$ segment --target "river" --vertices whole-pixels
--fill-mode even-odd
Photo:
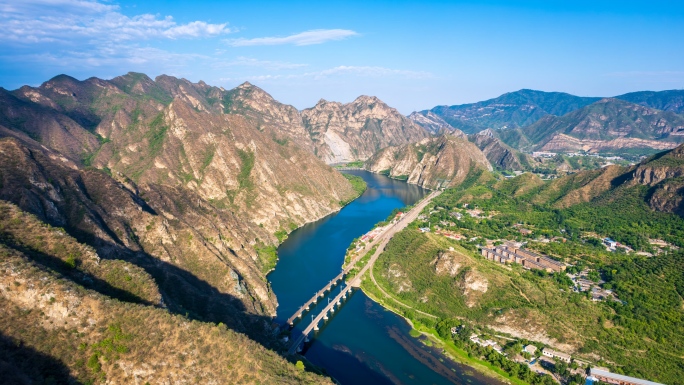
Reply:
[[[501,383],[478,373],[468,367],[453,362],[442,356],[438,349],[429,347],[409,335],[410,327],[405,320],[372,301],[360,289],[355,291],[313,337],[305,353],[307,359],[325,370],[344,385],[383,384],[457,384],[488,385]],[[275,269],[268,277],[279,303],[276,320],[282,323],[321,288],[340,272],[346,250],[352,240],[370,230],[376,223],[385,219],[394,210],[414,203],[427,194],[428,190],[380,175],[362,171],[347,171],[363,178],[369,187],[364,194],[338,212],[295,230],[278,249],[279,261]],[[311,321],[311,314],[318,314],[327,301],[325,297],[313,311],[304,314],[293,333],[304,329]],[[339,292],[339,287],[332,290],[333,296]]]

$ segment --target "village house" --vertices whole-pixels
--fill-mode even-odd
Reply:
[[[541,351],[543,355],[551,358],[558,359],[567,363],[571,363],[571,356],[567,354],[559,352],[556,351],[549,348],[545,348]]]
[[[534,345],[529,344],[531,345],[527,345],[523,348],[523,352],[529,353],[530,355],[534,356],[537,350],[537,347]]]

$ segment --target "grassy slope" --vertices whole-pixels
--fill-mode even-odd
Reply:
[[[583,231],[596,231],[637,247],[647,247],[646,237],[660,237],[679,244],[684,234],[684,221],[676,215],[652,212],[644,202],[645,192],[643,187],[623,187],[612,190],[589,202],[562,209],[531,204],[530,200],[544,192],[545,186],[523,194],[521,198],[512,198],[520,188],[515,180],[494,187],[472,183],[459,190],[446,191],[434,204],[447,208],[432,214],[431,223],[449,219],[447,212],[455,208],[457,203],[469,202],[487,210],[495,210],[499,213],[490,220],[477,221],[466,218],[454,228],[470,236],[485,236],[491,239],[521,237],[512,224],[525,223],[536,231],[533,237],[562,235],[570,239],[565,243],[536,244],[537,249],[566,259],[599,269],[625,303],[593,303],[581,295],[559,290],[564,287],[551,277],[544,277],[522,270],[517,265],[509,269],[482,259],[476,254],[471,244],[455,242],[439,236],[422,234],[410,228],[395,236],[375,266],[375,277],[384,289],[408,305],[443,318],[462,318],[477,325],[525,325],[527,330],[542,330],[558,344],[573,347],[577,355],[594,362],[601,359],[615,370],[668,383],[682,383],[678,375],[684,368],[681,360],[684,330],[681,294],[682,290],[680,257],[659,256],[648,260],[607,252],[601,248],[582,241],[578,235]],[[453,259],[461,265],[456,276],[436,275],[434,261],[450,247],[454,247]],[[488,280],[488,288],[486,293],[464,289],[468,274]],[[554,202],[560,194],[554,192],[548,196]],[[400,287],[407,288],[407,281],[412,289],[399,293]],[[647,285],[652,280],[659,280],[658,285]],[[415,319],[415,314],[408,309],[407,314]],[[649,266],[638,269],[643,263]],[[425,225],[419,222],[413,226]]]

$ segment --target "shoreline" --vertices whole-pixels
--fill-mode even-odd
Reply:
[[[478,359],[469,357],[468,353],[457,347],[452,343],[442,340],[438,335],[434,334],[432,328],[428,331],[416,329],[413,321],[401,313],[400,310],[380,301],[375,295],[367,290],[361,285],[361,289],[366,296],[381,307],[395,314],[404,320],[414,330],[424,336],[438,347],[442,349],[441,355],[457,363],[468,367],[486,376],[497,380],[507,384],[528,385],[523,380],[509,378],[506,373],[497,368],[492,367],[491,364]],[[410,338],[417,338],[412,336]]]

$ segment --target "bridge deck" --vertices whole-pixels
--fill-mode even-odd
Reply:
[[[360,286],[362,277],[369,268],[371,268],[393,235],[404,228],[418,216],[418,214],[430,201],[441,193],[440,191],[433,191],[427,198],[422,201],[399,220],[395,225],[390,227],[377,236],[374,241],[368,244],[364,250],[371,248],[379,244],[376,250],[368,262],[350,282],[346,286],[319,314],[304,330],[302,334],[292,341],[291,345],[287,352],[290,354],[294,354],[299,345],[303,342],[306,337],[321,320],[342,298],[342,297],[354,287]],[[366,253],[361,253],[359,257],[352,262],[338,277],[342,276],[352,269],[354,266]],[[325,287],[329,287],[330,283]],[[328,289],[324,289],[323,292]]]

